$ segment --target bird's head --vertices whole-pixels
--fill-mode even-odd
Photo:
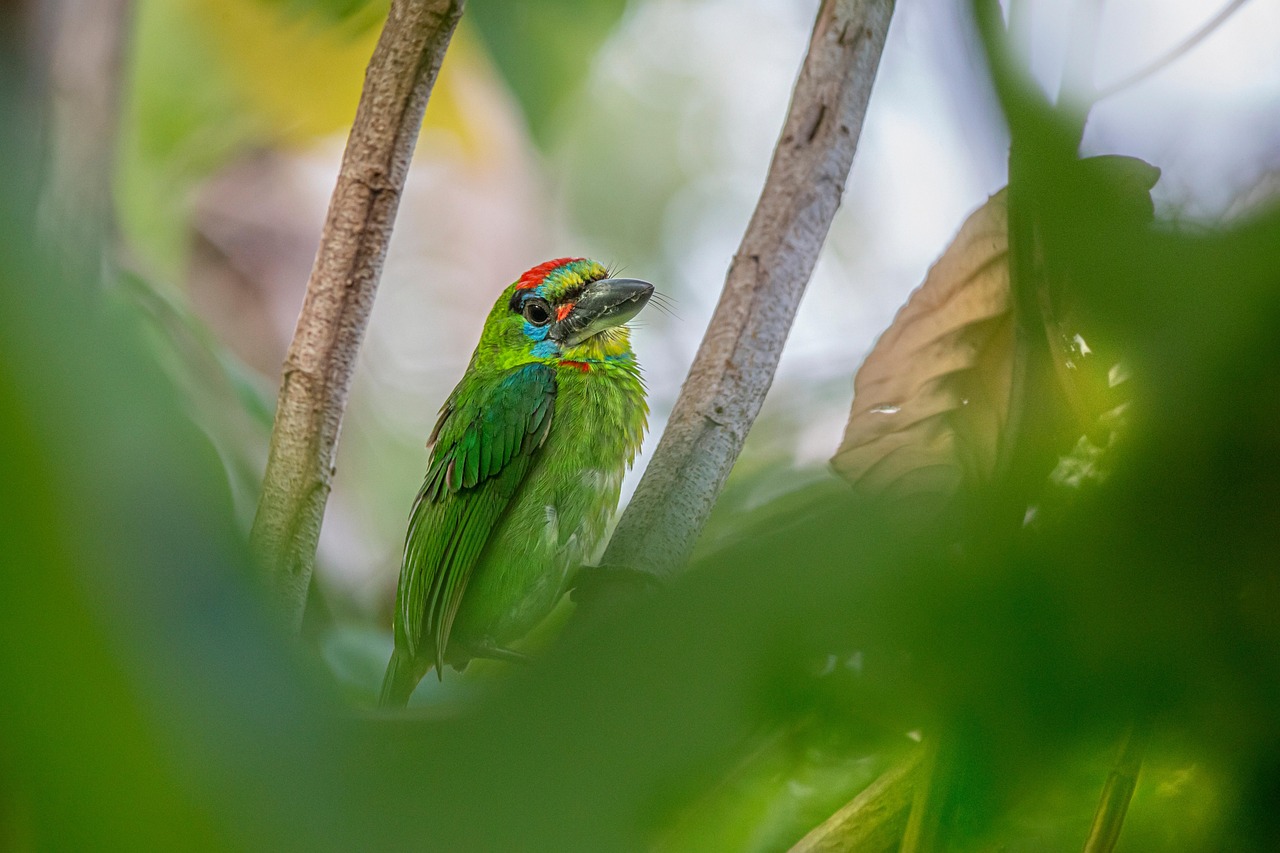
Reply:
[[[629,333],[626,325],[646,304],[655,290],[650,283],[634,279],[612,278],[604,266],[587,258],[560,258],[532,267],[502,293],[489,316],[477,356],[489,355],[501,368],[530,361],[587,363],[630,355]]]

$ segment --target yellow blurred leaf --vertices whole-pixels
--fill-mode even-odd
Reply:
[[[341,24],[314,16],[300,17],[258,0],[185,0],[193,23],[203,31],[219,57],[219,64],[246,103],[272,133],[284,141],[297,142],[336,132],[351,122],[360,91],[363,73],[379,34],[379,19],[365,16]]]
[[[353,119],[368,62],[378,38],[386,12],[386,3],[371,3],[349,19],[337,20],[317,14],[302,17],[260,0],[182,0],[189,4],[193,20],[207,33],[221,60],[220,64],[247,107],[258,118],[276,143],[297,144],[346,130]],[[483,141],[476,138],[458,101],[456,87],[460,76],[493,72],[472,38],[460,30],[453,43],[433,91],[424,124],[454,132],[468,149]]]
[[[380,31],[387,4],[371,1],[349,17],[298,11],[295,5],[254,0],[138,0],[128,108],[122,123],[120,164],[116,190],[122,229],[132,245],[161,278],[181,280],[188,262],[190,201],[196,186],[237,160],[266,150],[310,150],[322,139],[327,154],[346,133],[354,116],[366,67]],[[515,105],[483,48],[469,32],[465,20],[454,38],[434,88],[424,121],[424,137],[482,171],[527,146],[527,135]]]

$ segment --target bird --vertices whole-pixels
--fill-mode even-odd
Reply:
[[[534,266],[505,288],[492,308],[465,373],[446,400],[428,440],[430,455],[426,475],[410,511],[394,609],[394,649],[383,680],[380,705],[403,708],[423,677],[434,667],[441,680],[446,663],[460,670],[473,658],[524,659],[508,646],[532,630],[557,604],[580,566],[597,561],[619,499],[623,474],[633,464],[648,423],[646,390],[626,324],[641,311],[655,292],[649,281],[612,277],[604,265],[586,258],[559,258]]]

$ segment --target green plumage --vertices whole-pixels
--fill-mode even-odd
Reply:
[[[382,704],[403,706],[426,671],[449,664],[461,667],[474,656],[494,656],[532,629],[558,603],[574,568],[595,560],[618,500],[622,477],[638,449],[648,416],[644,390],[624,323],[647,301],[651,288],[627,302],[611,305],[627,280],[614,280],[594,261],[563,260],[532,270],[505,291],[492,310],[466,373],[445,403],[432,436],[429,468],[410,515],[395,609],[395,649],[383,683]]]

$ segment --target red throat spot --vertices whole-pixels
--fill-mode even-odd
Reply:
[[[583,259],[566,257],[547,261],[531,268],[521,275],[516,286],[519,290],[531,289],[540,285],[548,274],[560,266]]]
[[[589,372],[591,369],[591,365],[587,362],[566,360],[562,360],[558,363],[563,367],[574,367],[585,373]]]

